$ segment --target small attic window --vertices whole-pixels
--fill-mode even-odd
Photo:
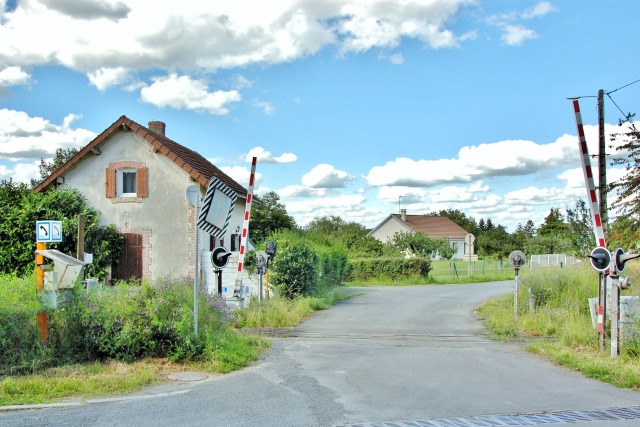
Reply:
[[[121,199],[144,198],[148,197],[148,171],[144,164],[137,162],[119,162],[114,164],[110,164],[106,172],[106,195],[108,198]]]
[[[137,197],[137,189],[136,170],[130,169],[122,169],[117,171],[120,178],[121,185],[118,189],[119,196],[124,197]]]

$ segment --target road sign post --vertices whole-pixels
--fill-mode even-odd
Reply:
[[[198,224],[194,220],[194,238],[195,242],[194,247],[194,335],[198,335],[198,293],[199,259],[199,235]],[[194,218],[199,218],[199,211],[201,195],[199,186],[194,185],[190,185],[186,188],[185,197],[187,201],[195,210]]]
[[[526,255],[521,251],[517,250],[510,253],[509,257],[509,261],[513,266],[515,271],[514,292],[514,322],[518,322],[518,302],[519,294],[518,296],[519,280],[519,269],[525,264],[526,260]]]

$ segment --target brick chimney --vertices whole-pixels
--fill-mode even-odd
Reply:
[[[166,126],[164,122],[158,121],[152,121],[148,123],[148,128],[152,131],[163,136],[165,136],[165,130]]]
[[[401,219],[404,222],[408,221],[407,220],[406,215],[406,209],[401,209],[400,213]]]

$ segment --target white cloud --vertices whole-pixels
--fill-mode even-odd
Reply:
[[[253,85],[253,81],[251,81],[242,75],[238,74],[237,73],[234,77],[233,87],[238,90],[242,89],[249,88]]]
[[[501,37],[501,41],[505,44],[511,46],[520,46],[527,40],[538,38],[538,34],[534,31],[521,25],[505,25],[503,28],[503,33]]]
[[[330,193],[327,189],[320,188],[320,189],[315,188],[311,188],[299,185],[290,185],[278,190],[278,193],[281,197],[289,199],[295,199],[312,198],[323,197]]]
[[[251,103],[255,107],[263,109],[264,113],[268,115],[270,115],[274,113],[275,109],[271,103],[266,101],[253,100]]]
[[[420,160],[405,158],[397,158],[382,165],[372,167],[366,177],[368,184],[374,186],[392,186],[425,187],[445,184],[470,183],[485,178],[501,176],[527,176],[541,171],[563,167],[580,166],[580,153],[577,136],[565,134],[552,143],[542,144],[525,140],[509,140],[464,147],[459,150],[457,158],[450,159]],[[598,146],[598,127],[589,125],[584,127],[590,153],[596,153]],[[607,136],[618,127],[608,124],[605,128]],[[606,145],[617,145],[620,141],[612,142],[609,138]],[[620,153],[611,152],[612,155],[620,156]]]
[[[369,215],[373,211],[378,212],[377,210],[365,206],[366,197],[361,194],[346,194],[333,197],[325,196],[302,200],[291,200],[281,196],[288,213],[296,218],[298,225],[305,225],[315,218],[337,215],[346,218],[363,218]]]
[[[273,156],[271,152],[264,149],[263,147],[258,146],[253,148],[244,156],[244,161],[251,162],[253,157],[257,157],[257,162],[262,163],[274,163],[278,164],[285,163],[291,163],[297,161],[298,157],[292,153],[284,153],[279,156]]]
[[[220,170],[232,178],[237,182],[242,185],[246,188],[248,188],[251,174],[251,170],[245,167],[239,166],[234,166],[230,167],[220,167]],[[255,192],[255,187],[259,186],[263,181],[263,175],[257,171],[254,176],[254,190]]]
[[[531,19],[537,17],[543,16],[547,14],[557,10],[552,4],[546,1],[542,1],[537,4],[531,8],[525,10],[521,15],[523,19]]]
[[[355,178],[346,172],[336,169],[332,166],[327,164],[319,164],[313,168],[310,172],[302,176],[302,181],[303,185],[313,188],[341,188],[345,187],[347,183],[354,180]]]
[[[219,115],[226,115],[229,111],[226,105],[242,100],[240,95],[236,90],[228,91],[217,90],[219,91],[210,92],[205,82],[198,80],[194,80],[188,76],[179,76],[176,74],[171,74],[165,77],[156,77],[153,84],[141,90],[141,99],[145,102],[161,107],[169,107],[177,109],[189,109],[199,111],[206,111],[212,114]]]
[[[16,66],[8,66],[0,70],[0,88],[3,87],[23,85],[27,85],[31,83],[31,76],[20,67]]]
[[[14,11],[3,11],[3,24],[0,28],[0,63],[11,63],[18,66],[57,64],[88,74],[97,87],[104,87],[110,79],[97,74],[101,69],[110,70],[121,66],[130,71],[159,69],[170,70],[213,70],[259,64],[285,63],[314,54],[326,46],[335,45],[342,53],[357,52],[394,47],[404,38],[415,39],[434,49],[456,47],[466,36],[455,34],[449,26],[461,9],[475,4],[477,0],[409,0],[399,3],[394,0],[338,0],[323,2],[284,0],[276,2],[255,2],[251,4],[251,13],[247,13],[247,3],[230,0],[211,2],[192,0],[165,3],[160,7],[150,7],[147,0],[72,2],[62,0],[20,1]]]
[[[68,115],[61,125],[55,125],[40,117],[29,117],[26,113],[5,109],[0,109],[0,160],[4,159],[9,161],[51,159],[58,148],[80,148],[84,146],[94,138],[96,134],[84,129],[71,129],[71,123],[79,117],[75,115]]]
[[[92,72],[88,73],[88,77],[91,83],[100,91],[104,91],[110,87],[132,82],[131,72],[123,67],[110,68],[102,67],[101,68]]]

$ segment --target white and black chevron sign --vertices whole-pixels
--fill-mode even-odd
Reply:
[[[202,209],[198,218],[198,227],[218,239],[224,238],[237,198],[237,193],[217,178],[214,176],[211,180],[204,198]]]

